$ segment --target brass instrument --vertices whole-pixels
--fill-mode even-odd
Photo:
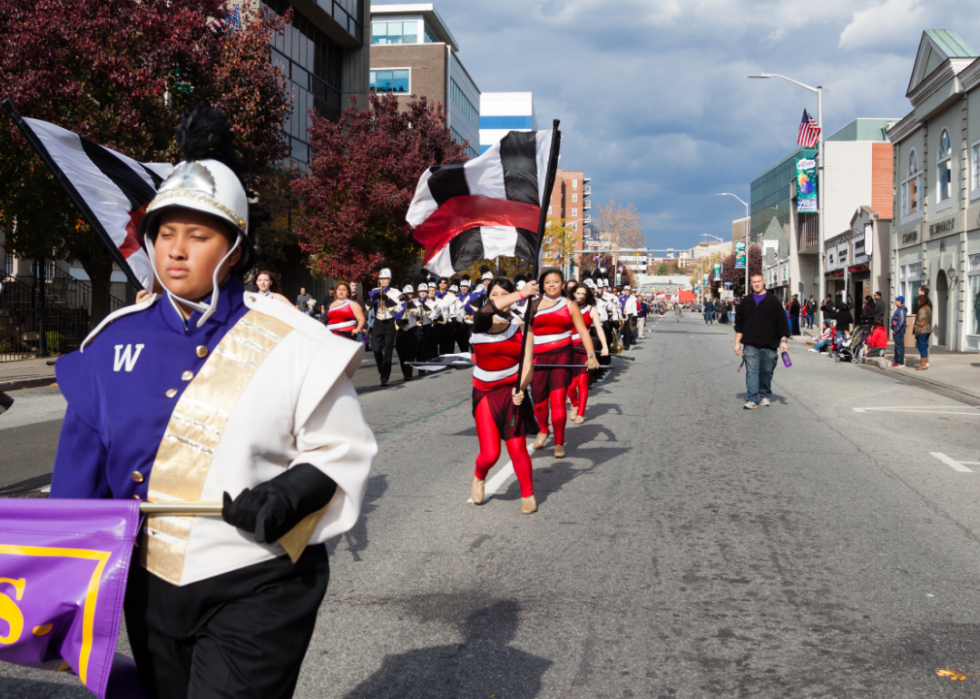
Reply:
[[[614,328],[611,337],[608,342],[610,355],[620,355],[624,350],[624,348],[618,333]]]

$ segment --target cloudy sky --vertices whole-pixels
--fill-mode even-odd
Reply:
[[[980,50],[980,0],[819,0],[812,2],[717,0],[433,0],[461,46],[460,57],[482,91],[533,91],[540,129],[559,117],[564,133],[562,167],[583,170],[592,178],[593,202],[634,202],[642,215],[649,248],[687,248],[704,239],[701,234],[730,235],[732,219],[745,214],[737,200],[713,195],[728,190],[748,201],[751,180],[793,150],[804,106],[816,116],[816,95],[782,80],[748,80],[746,76],[759,72],[780,73],[809,84],[823,86],[827,136],[857,117],[903,117],[912,109],[905,95],[922,30],[953,28],[976,50]]]

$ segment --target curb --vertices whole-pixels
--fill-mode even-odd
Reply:
[[[8,392],[24,389],[35,388],[55,385],[57,381],[55,376],[36,378],[0,383],[0,392]]]

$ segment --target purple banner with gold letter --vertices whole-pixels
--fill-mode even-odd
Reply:
[[[0,660],[21,665],[74,672],[94,695],[104,699],[116,646],[129,566],[139,521],[139,502],[135,500],[59,500],[1,499],[0,504]]]

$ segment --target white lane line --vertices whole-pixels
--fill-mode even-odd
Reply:
[[[980,412],[976,412],[976,408],[972,406],[929,406],[927,407],[913,408],[907,407],[875,407],[851,408],[855,413],[865,413],[869,411],[881,411],[931,414],[952,414],[980,416]],[[973,412],[967,412],[943,410],[943,408],[952,408],[971,409],[972,407]]]
[[[934,452],[930,452],[930,455],[936,458],[949,466],[958,472],[973,473],[972,469],[968,468],[961,463],[942,453]]]

